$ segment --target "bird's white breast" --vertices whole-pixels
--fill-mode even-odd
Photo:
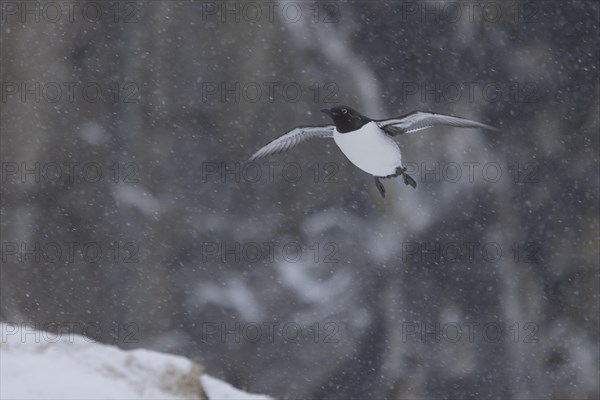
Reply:
[[[333,138],[335,142],[349,160],[359,168],[368,173],[375,176],[385,176],[394,174],[397,167],[401,166],[401,154],[398,145],[379,128],[375,122],[369,122],[357,131],[346,133],[340,133],[335,129]]]

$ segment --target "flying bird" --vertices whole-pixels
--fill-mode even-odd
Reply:
[[[405,184],[416,188],[416,181],[406,173],[406,167],[402,166],[400,149],[393,137],[404,134],[417,132],[438,125],[442,125],[463,128],[480,128],[492,130],[498,129],[482,123],[458,117],[428,112],[416,111],[399,117],[381,120],[376,120],[366,117],[348,106],[338,106],[333,108],[319,110],[331,117],[335,125],[297,127],[267,144],[251,156],[248,161],[253,161],[289,150],[306,141],[313,138],[332,138],[336,144],[348,159],[356,166],[362,170],[374,176],[376,186],[381,196],[385,197],[385,189],[380,180],[402,176]]]

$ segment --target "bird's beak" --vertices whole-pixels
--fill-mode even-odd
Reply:
[[[320,111],[331,117],[333,116],[333,113],[328,109],[321,109]]]

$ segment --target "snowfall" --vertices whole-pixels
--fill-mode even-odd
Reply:
[[[203,373],[201,366],[184,357],[141,349],[126,351],[113,346],[98,343],[87,337],[73,334],[61,334],[20,329],[12,324],[0,323],[1,338],[0,345],[0,399],[178,399],[269,400],[268,396],[247,393],[209,375]]]

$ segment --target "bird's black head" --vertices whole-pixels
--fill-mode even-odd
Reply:
[[[367,123],[371,121],[371,119],[362,115],[352,108],[345,106],[338,106],[333,108],[319,110],[322,112],[330,116],[334,123],[338,132],[345,133],[357,130]]]

